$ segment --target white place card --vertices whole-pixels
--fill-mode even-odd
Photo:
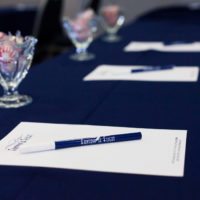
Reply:
[[[178,82],[195,82],[198,80],[199,68],[200,67],[194,66],[186,66],[174,67],[171,69],[163,70],[151,71],[135,73],[132,73],[131,70],[138,69],[144,69],[148,67],[149,66],[134,66],[104,65],[100,65],[85,77],[84,76],[84,81],[113,81],[117,80],[132,81],[147,81]]]
[[[184,43],[173,43],[175,44],[166,45],[162,42],[150,42],[152,41],[146,42],[137,42],[133,41],[135,42],[130,42],[124,49],[124,51],[129,52],[135,52],[144,51],[153,50],[163,52],[200,52],[200,42]]]
[[[32,166],[56,168],[84,170],[106,172],[136,174],[152,175],[181,177],[184,176],[184,168],[187,130],[174,130],[154,129],[134,128],[101,126],[82,125],[53,124],[22,122],[4,138],[0,142],[0,165],[25,166]],[[142,132],[142,139],[138,140],[106,144],[72,148],[25,154],[20,154],[19,149],[25,145],[53,141],[74,139],[88,137],[94,137],[127,133],[131,133],[134,132]]]

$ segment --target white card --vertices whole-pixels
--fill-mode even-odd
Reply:
[[[166,45],[162,42],[130,42],[124,49],[124,51],[128,52],[132,52],[145,51],[152,50],[164,52],[200,52],[200,42],[197,42],[178,44],[175,43],[170,45]]]
[[[187,130],[174,130],[152,129],[135,128],[115,127],[102,126],[80,125],[71,125],[36,123],[21,122],[10,134],[0,141],[0,165],[29,166],[49,167],[56,168],[73,169],[106,172],[137,174],[182,177],[184,174],[184,168]],[[26,144],[34,144],[51,141],[74,139],[88,137],[93,137],[129,133],[132,132],[142,132],[142,139],[131,141],[89,146],[70,148],[36,153],[20,154],[19,149]]]
[[[136,69],[143,69],[147,67],[148,66],[128,66],[106,65],[100,65],[85,77],[84,76],[84,81],[105,81],[110,80],[110,81],[114,80],[135,81],[156,81],[177,82],[195,82],[198,80],[199,68],[199,67],[195,66],[187,67],[189,66],[174,67],[171,69],[166,70],[162,70],[143,72],[135,73],[131,73],[131,70]]]

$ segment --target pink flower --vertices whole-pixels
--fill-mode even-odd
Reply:
[[[7,63],[8,63],[12,62],[15,58],[16,54],[16,52],[13,47],[7,44],[5,44],[1,46],[0,44],[0,61]]]
[[[5,39],[5,37],[8,35],[4,34],[6,33],[0,32],[0,40]]]
[[[0,32],[0,38],[3,38],[5,34],[2,32]]]
[[[73,29],[76,33],[77,34],[77,38],[80,40],[84,40],[88,39],[89,36],[90,38],[91,32],[91,28],[89,24],[89,23],[94,16],[94,14],[93,10],[89,9],[85,11],[78,15],[75,19],[70,21],[71,25]]]
[[[94,16],[94,11],[92,9],[88,9],[86,10],[79,15],[78,17],[85,21],[87,21],[87,22],[91,20]]]
[[[87,10],[81,13],[73,20],[71,22],[72,25],[75,30],[81,30],[87,28],[89,25],[89,23],[94,16],[94,14],[93,10],[89,9],[87,9]]]
[[[113,26],[116,24],[119,14],[120,8],[118,5],[109,5],[104,7],[103,6],[102,13],[102,14],[108,24],[108,25]]]

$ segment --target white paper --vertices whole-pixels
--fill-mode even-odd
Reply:
[[[151,129],[136,128],[114,127],[102,126],[80,125],[44,124],[46,123],[34,123],[22,122],[0,142],[0,165],[33,166],[59,168],[85,170],[104,172],[109,172],[135,174],[170,176],[182,177],[184,174],[184,166],[187,130],[173,130]],[[142,132],[142,140],[115,143],[72,148],[35,153],[25,154],[20,154],[19,149],[26,144],[33,144],[51,141],[73,139],[78,138],[110,135],[115,134],[129,133],[132,132]]]
[[[190,66],[173,67],[172,69],[164,70],[152,71],[135,73],[131,73],[131,70],[136,69],[142,69],[148,67],[146,66],[134,66],[104,65],[100,65],[85,77],[84,76],[84,81],[104,81],[108,80],[112,81],[116,80],[133,81],[156,81],[177,82],[195,82],[198,80],[199,68],[200,67],[194,66],[188,67]]]
[[[200,42],[195,42],[189,43],[165,45],[163,42],[130,42],[124,49],[124,51],[128,52],[132,52],[145,51],[152,50],[164,52],[200,52]]]

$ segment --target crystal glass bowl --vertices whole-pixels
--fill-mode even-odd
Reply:
[[[0,99],[0,108],[15,108],[23,106],[28,104],[32,102],[32,98],[26,95],[20,95],[18,92],[18,87],[21,82],[26,76],[31,65],[34,53],[35,45],[37,43],[37,39],[30,36],[22,37],[19,31],[14,35],[10,35],[12,34],[7,35],[1,32],[0,33],[0,83],[4,91],[4,95]]]
[[[92,41],[93,41],[95,32],[97,31],[96,21],[94,13],[91,9],[89,9],[85,11],[80,13],[76,16],[74,18],[64,17],[63,20],[63,26],[66,33],[76,48],[76,53],[72,55],[71,56],[70,58],[77,61],[84,61],[93,59],[96,56],[93,54],[88,52],[87,50]]]
[[[108,42],[116,42],[120,40],[120,36],[117,35],[118,30],[119,30],[124,23],[125,19],[125,17],[123,13],[121,8],[117,5],[112,4],[108,4],[101,7],[100,12],[99,12],[102,25],[107,34],[103,39]]]

